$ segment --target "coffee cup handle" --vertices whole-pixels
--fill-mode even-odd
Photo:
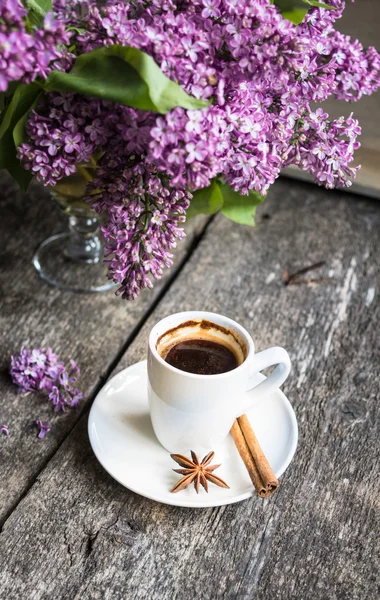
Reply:
[[[246,406],[242,412],[246,412],[252,408],[268,394],[279,388],[287,378],[291,369],[291,363],[290,358],[286,350],[281,347],[273,347],[262,351],[254,355],[251,362],[250,377],[247,390],[247,397],[245,402]],[[258,384],[251,384],[251,381],[257,373],[273,365],[277,365],[270,375],[263,381]]]

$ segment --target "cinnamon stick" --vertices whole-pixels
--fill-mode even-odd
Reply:
[[[268,492],[273,493],[278,487],[279,483],[266,457],[263,452],[254,432],[246,415],[243,415],[237,419],[248,447],[259,472],[261,478]]]
[[[263,498],[268,497],[274,493],[278,486],[278,481],[271,468],[252,429],[247,416],[243,415],[236,420],[231,429],[231,433],[239,453],[246,467],[255,488],[259,496]]]
[[[265,498],[267,493],[266,487],[264,485],[254,461],[248,447],[238,422],[236,419],[231,427],[231,434],[234,440],[237,449],[242,459],[257,493],[260,497]]]

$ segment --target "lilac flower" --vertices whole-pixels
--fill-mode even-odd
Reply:
[[[37,437],[41,439],[45,437],[46,433],[48,433],[51,429],[51,428],[48,423],[43,424],[41,420],[36,420],[35,422],[37,426],[38,430],[38,434]]]
[[[95,154],[100,143],[105,143],[115,133],[110,125],[115,119],[104,106],[103,111],[107,113],[102,121],[95,116],[101,112],[103,105],[102,101],[79,97],[72,94],[51,94],[48,99],[44,99],[39,106],[38,113],[32,111],[32,116],[27,126],[29,141],[19,146],[19,157],[27,168],[31,168],[38,179],[46,184],[53,185],[62,178],[70,175],[76,171],[76,163],[89,161],[92,154]]]
[[[71,389],[71,387],[58,386],[54,386],[51,391],[49,395],[49,399],[54,406],[54,412],[65,411],[67,406],[74,407],[79,405],[79,401],[83,398],[83,394],[76,389]]]
[[[45,139],[41,141],[41,145],[43,146],[47,146],[47,151],[50,156],[56,156],[61,146],[61,144],[53,139]]]
[[[46,390],[49,394],[59,374],[64,370],[64,365],[57,355],[53,353],[50,348],[45,349],[41,348],[30,351],[22,347],[19,354],[11,357],[10,373],[14,384],[18,386],[22,392]]]
[[[207,156],[207,148],[201,143],[196,144],[193,142],[188,142],[185,147],[187,153],[186,160],[187,163],[191,163],[196,160],[201,161]]]
[[[193,111],[188,111],[187,114],[188,119],[185,127],[187,132],[193,132],[193,131],[199,135],[202,131],[202,122],[204,122],[204,117],[201,111],[191,110]]]
[[[153,165],[142,163],[136,158],[132,161],[123,155],[122,144],[115,144],[114,153],[107,153],[103,158],[97,175],[89,187],[87,199],[98,212],[106,211],[107,217],[102,227],[105,243],[105,253],[112,279],[121,286],[116,292],[129,299],[135,298],[141,289],[153,287],[151,278],[157,279],[161,278],[164,267],[169,267],[172,263],[170,250],[176,246],[176,240],[185,236],[180,224],[184,221],[186,209],[189,204],[190,195],[180,190],[170,190],[167,180]],[[114,176],[109,180],[110,168]]]
[[[91,125],[85,126],[85,130],[89,135],[91,142],[96,142],[99,144],[106,142],[107,138],[106,133],[107,135],[107,130],[103,127],[100,119],[98,117],[92,121]]]
[[[75,151],[80,151],[81,148],[80,143],[82,141],[82,137],[80,133],[75,133],[77,134],[70,134],[65,136],[64,139],[65,146],[64,147],[65,152],[70,153],[71,153]]]
[[[293,138],[293,149],[288,155],[289,164],[294,163],[304,170],[308,170],[314,174],[317,182],[331,189],[336,185],[350,185],[350,179],[354,176],[358,167],[352,168],[348,166],[353,158],[353,152],[360,145],[355,139],[360,130],[358,122],[350,117],[346,122],[343,117],[329,123],[327,114],[319,114],[320,118],[316,119],[314,113],[304,115],[297,133]]]
[[[0,91],[7,91],[9,82],[19,80],[28,83],[39,77],[46,78],[49,72],[54,68],[59,68],[65,64],[65,59],[60,66],[60,60],[65,54],[57,47],[61,44],[69,44],[70,34],[66,30],[63,22],[53,19],[52,14],[46,14],[42,29],[29,31],[23,22],[27,12],[20,0],[6,0],[0,3]]]
[[[369,93],[379,86],[379,56],[373,48],[366,51],[357,43],[333,30],[334,21],[341,15],[344,3],[339,0],[331,0],[338,10],[312,9],[298,28],[282,18],[276,7],[265,0],[198,0],[178,6],[154,1],[152,11],[142,2],[125,5],[111,0],[100,10],[90,1],[84,33],[74,34],[79,53],[110,43],[132,44],[151,54],[167,75],[180,82],[190,94],[207,99],[214,97],[214,106],[202,111],[175,109],[163,117],[147,118],[148,126],[139,127],[140,116],[138,112],[101,101],[65,94],[52,95],[30,122],[29,136],[32,143],[22,145],[19,155],[25,166],[29,165],[40,180],[51,185],[73,170],[76,163],[92,156],[100,146],[106,153],[113,138],[121,136],[130,155],[137,151],[160,171],[171,176],[171,184],[176,188],[194,190],[208,185],[214,176],[222,176],[237,191],[247,194],[251,188],[265,193],[293,152],[293,135],[301,115],[310,112],[310,100],[322,100],[332,93],[355,100],[362,93]],[[54,139],[53,134],[40,140],[40,119],[51,113],[52,103],[61,109],[51,117],[51,126],[60,134],[60,142],[47,143],[46,139]],[[69,18],[63,2],[55,2],[60,18]],[[244,168],[236,169],[239,162]]]
[[[13,381],[23,392],[30,391],[44,391],[54,406],[55,413],[60,410],[64,411],[67,406],[72,407],[78,405],[83,396],[78,390],[71,385],[76,382],[80,372],[79,368],[71,358],[69,370],[65,368],[64,364],[50,348],[46,349],[42,348],[31,350],[27,350],[22,347],[19,355],[11,357],[11,363],[10,372]]]
[[[0,432],[2,432],[6,438],[9,434],[9,430],[8,426],[4,425],[0,425]]]
[[[73,407],[79,405],[79,401],[83,398],[83,394],[78,391],[78,389],[72,387],[72,383],[75,383],[80,373],[79,368],[71,358],[70,362],[70,366],[69,370],[64,369],[59,373],[56,381],[56,385],[52,387],[49,397],[54,406],[54,411],[57,412],[61,410],[65,411],[66,406]]]
[[[203,4],[205,7],[202,12],[202,17],[206,18],[211,17],[217,18],[220,17],[221,13],[218,7],[219,7],[220,3],[220,0],[203,0]]]

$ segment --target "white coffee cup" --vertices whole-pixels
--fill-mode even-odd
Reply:
[[[154,326],[149,337],[148,360],[148,393],[151,418],[155,434],[162,445],[171,453],[188,453],[190,449],[200,453],[214,450],[226,437],[235,419],[250,410],[268,394],[279,388],[289,375],[291,364],[288,353],[282,347],[273,347],[255,354],[253,340],[247,331],[235,321],[219,314],[202,311],[188,311],[171,315],[163,319]],[[239,359],[239,366],[230,371],[214,375],[195,374],[183,371],[165,362],[163,349],[168,348],[181,340],[197,337],[210,340],[210,335],[214,340],[229,346]],[[259,383],[257,374],[262,370],[273,365],[277,365],[271,374],[263,381]],[[215,324],[215,328],[206,330],[205,323]]]

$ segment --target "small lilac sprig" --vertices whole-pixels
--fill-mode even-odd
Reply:
[[[51,429],[48,423],[42,423],[42,421],[40,420],[36,420],[35,422],[38,429],[38,433],[37,437],[41,439],[45,437],[46,433],[48,433]]]
[[[74,407],[79,405],[79,401],[83,398],[83,394],[79,392],[78,388],[73,388],[71,384],[75,383],[80,373],[80,369],[71,358],[69,373],[65,368],[60,372],[56,383],[53,387],[49,395],[49,401],[50,399],[55,407],[53,411],[57,412],[61,410],[64,411],[67,406]]]
[[[11,363],[10,372],[14,384],[20,388],[20,392],[24,392],[45,390],[49,395],[58,378],[60,373],[65,369],[64,364],[55,353],[52,352],[51,348],[38,348],[31,350],[21,347],[20,353],[15,356],[11,356]]]
[[[0,425],[0,432],[2,432],[6,438],[9,434],[9,430],[8,426],[4,425]]]
[[[70,360],[70,367],[67,371],[64,364],[59,358],[50,348],[40,348],[29,350],[22,347],[19,354],[11,357],[10,373],[14,384],[18,386],[22,392],[37,391],[45,391],[49,399],[53,404],[55,413],[60,410],[64,411],[66,406],[72,407],[78,405],[80,400],[83,396],[77,388],[73,388],[72,384],[76,381],[80,373],[79,368],[73,360]]]

